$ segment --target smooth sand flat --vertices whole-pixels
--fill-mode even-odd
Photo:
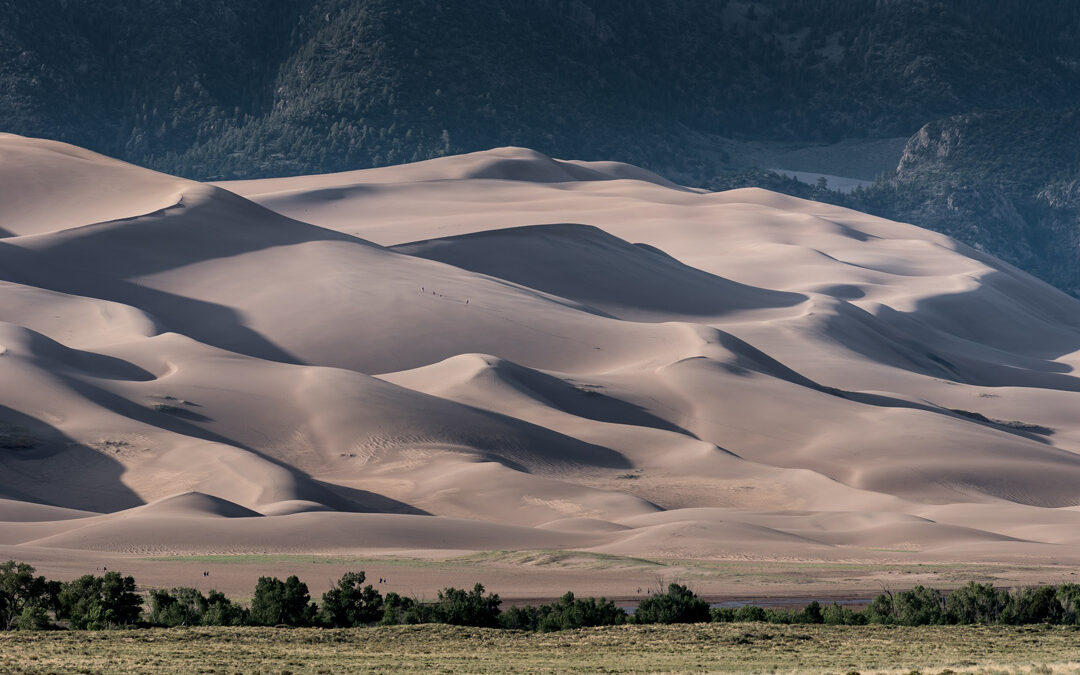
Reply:
[[[79,557],[223,554],[454,555],[470,551],[571,549],[607,555],[665,559],[1080,563],[1080,377],[1080,303],[1016,269],[933,232],[851,211],[754,189],[711,194],[676,186],[650,172],[617,163],[559,161],[517,147],[361,172],[206,185],[158,174],[59,143],[1,135],[0,160],[0,547],[72,571]]]

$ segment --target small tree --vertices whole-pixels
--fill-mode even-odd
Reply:
[[[43,606],[35,604],[25,607],[16,621],[15,627],[19,630],[30,631],[43,630],[48,629],[51,625],[47,611]]]
[[[94,630],[137,624],[141,617],[142,600],[137,593],[133,577],[122,577],[118,572],[108,572],[102,577],[86,575],[63,585],[59,595],[58,617],[69,619],[72,628]]]
[[[765,610],[757,606],[747,604],[735,610],[733,620],[739,622],[765,622],[767,617]]]
[[[835,602],[831,605],[827,606],[822,609],[822,615],[823,623],[830,625],[861,625],[866,623],[866,615],[854,611]]]
[[[238,605],[229,600],[225,595],[215,590],[211,590],[206,599],[206,607],[201,618],[201,624],[207,626],[236,626],[243,625],[247,619],[246,612]]]
[[[151,590],[150,599],[151,612],[147,620],[152,624],[165,627],[186,626],[200,625],[207,606],[207,599],[195,588],[175,588],[171,592],[161,589]]]
[[[710,609],[710,621],[716,623],[730,623],[736,621],[736,612],[734,608],[724,607],[715,607]]]
[[[1051,586],[1033,587],[1027,587],[1015,589],[1008,595],[1008,600],[1002,612],[1001,621],[1007,624],[1016,625],[1038,623],[1062,623],[1065,616],[1065,611],[1058,599],[1058,588]]]
[[[951,592],[947,599],[947,605],[949,620],[954,623],[963,624],[989,624],[998,622],[1007,603],[1008,597],[1006,593],[996,590],[992,585],[969,582],[968,584]]]
[[[709,604],[695,595],[688,587],[679,584],[671,583],[665,593],[654,594],[644,599],[639,605],[633,616],[634,622],[643,624],[654,623],[666,624],[708,622],[710,619]]]
[[[893,613],[893,597],[890,591],[886,591],[886,593],[875,596],[871,601],[864,612],[867,618],[869,623],[880,624],[891,624],[896,623]]]
[[[1080,585],[1073,583],[1065,583],[1058,587],[1056,593],[1056,597],[1061,608],[1061,617],[1062,623],[1073,625],[1080,623]]]
[[[44,577],[34,575],[35,570],[31,565],[10,560],[0,565],[0,630],[11,630],[25,623],[22,619],[23,614],[29,610],[34,617],[40,617],[54,601],[55,585],[46,581]]]
[[[865,612],[870,623],[897,624],[908,626],[935,625],[946,623],[949,617],[945,598],[940,591],[919,585],[908,591],[878,595],[871,602]]]
[[[338,582],[336,586],[323,595],[320,617],[323,624],[335,627],[349,627],[373,624],[383,616],[383,596],[371,585],[361,586],[366,578],[365,572],[347,572]]]
[[[793,617],[795,623],[820,624],[825,622],[824,614],[821,606],[819,602],[815,600],[807,605],[802,611]]]
[[[507,629],[533,631],[538,630],[540,619],[540,613],[537,607],[526,605],[524,606],[513,606],[502,612],[499,617],[499,622],[501,627]]]
[[[545,632],[606,625],[619,625],[626,622],[627,616],[625,611],[603,597],[598,601],[591,597],[584,600],[576,599],[572,592],[567,592],[554,604],[540,606],[539,611],[538,630]]]
[[[283,583],[279,578],[261,577],[257,582],[250,613],[250,621],[256,625],[272,626],[277,625],[303,626],[312,624],[318,609],[311,601],[307,585],[294,575],[289,577]]]
[[[430,620],[427,615],[431,613],[426,606],[421,605],[411,598],[401,596],[393,591],[386,595],[383,605],[383,615],[379,622],[380,625],[414,624],[425,623]]]

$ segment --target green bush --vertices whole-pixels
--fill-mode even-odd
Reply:
[[[224,594],[212,589],[206,599],[206,604],[201,619],[201,624],[205,626],[239,626],[247,622],[247,614],[243,608],[229,600]]]
[[[639,605],[633,616],[634,623],[646,624],[655,623],[663,624],[708,622],[711,618],[708,603],[700,599],[687,587],[679,584],[671,583],[665,593],[656,593],[644,599]]]
[[[427,619],[424,607],[411,598],[401,596],[391,591],[385,597],[383,603],[383,614],[378,624],[383,625],[414,624],[425,623]]]
[[[576,599],[572,592],[567,592],[555,604],[543,605],[539,608],[538,631],[547,632],[607,625],[620,625],[627,622],[627,613],[612,602],[602,598],[598,601],[591,597],[584,600]]]
[[[711,622],[720,623],[730,623],[736,621],[736,610],[733,608],[715,607],[710,609],[710,618]]]
[[[602,598],[598,601],[594,598],[576,599],[572,592],[567,592],[555,603],[538,606],[515,606],[501,613],[499,617],[500,626],[504,628],[545,632],[609,625],[620,625],[628,621],[627,613],[612,602]]]
[[[348,572],[339,580],[336,586],[323,595],[320,616],[320,622],[327,626],[338,627],[350,627],[374,624],[383,617],[383,596],[371,585],[361,586],[366,579],[365,572]]]
[[[1008,595],[1004,592],[996,590],[992,585],[969,582],[968,584],[951,592],[947,598],[948,619],[951,623],[964,624],[990,624],[999,622],[1008,600]]]
[[[313,623],[317,614],[317,606],[310,602],[310,595],[307,586],[294,575],[287,578],[284,582],[275,577],[262,577],[258,580],[252,602],[249,619],[252,624],[266,626],[284,625],[291,626],[307,626]]]
[[[1008,594],[1008,600],[1001,614],[1001,622],[1014,625],[1041,623],[1063,623],[1065,613],[1062,606],[1057,597],[1058,588],[1051,586],[1017,588]]]
[[[815,600],[810,603],[803,610],[795,616],[795,623],[812,624],[820,624],[824,623],[824,613],[819,602]]]
[[[1061,607],[1061,619],[1062,623],[1072,625],[1080,624],[1080,585],[1071,583],[1067,583],[1059,586],[1056,591],[1056,598]]]
[[[765,620],[767,623],[780,624],[790,624],[797,623],[797,613],[789,610],[770,608],[765,609]]]
[[[15,628],[19,630],[28,631],[45,630],[51,627],[51,624],[48,613],[45,608],[40,605],[31,605],[24,608],[15,623]]]
[[[822,618],[824,623],[828,625],[863,625],[867,623],[867,618],[865,613],[853,611],[834,602],[832,605],[825,607],[822,611]]]
[[[535,631],[539,630],[541,616],[539,608],[533,606],[526,605],[522,606],[513,606],[501,613],[499,617],[500,627],[507,629],[531,631]]]
[[[245,617],[243,609],[232,602],[221,593],[212,589],[207,597],[195,588],[175,588],[170,591],[162,590],[152,590],[150,596],[151,611],[147,619],[150,624],[164,627],[204,625],[211,626],[234,626],[243,624]]]
[[[168,627],[201,625],[202,616],[206,609],[206,598],[197,590],[193,588],[176,588],[171,591],[160,589],[152,590],[150,594],[150,603],[151,611],[147,618],[148,622],[156,626]]]
[[[766,621],[766,611],[760,607],[749,605],[745,605],[734,611],[734,616],[733,620],[739,622],[762,622]]]

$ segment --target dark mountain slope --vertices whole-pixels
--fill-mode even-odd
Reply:
[[[281,175],[373,166],[510,144],[528,146],[556,156],[627,160],[693,180],[740,161],[714,149],[717,136],[802,140],[908,135],[933,118],[996,108],[1080,106],[1080,6],[1070,0],[1045,0],[1036,8],[1011,0],[764,0],[752,3],[723,0],[472,0],[142,0],[0,0],[0,129],[70,141],[123,159],[195,178]]]

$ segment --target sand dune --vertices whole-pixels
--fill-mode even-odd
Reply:
[[[58,143],[1,135],[0,160],[0,545],[33,554],[64,550],[125,553],[404,552],[569,548],[639,557],[1080,561],[1080,420],[1080,303],[997,260],[916,227],[754,189],[709,194],[680,187],[640,169],[618,163],[561,161],[516,147],[360,172],[208,185],[157,174]]]

